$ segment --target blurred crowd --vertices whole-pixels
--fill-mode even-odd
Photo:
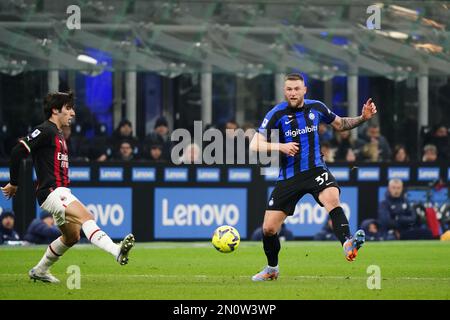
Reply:
[[[318,128],[321,145],[321,151],[326,162],[391,162],[400,163],[412,161],[433,162],[450,160],[449,139],[449,129],[444,125],[437,125],[422,137],[421,156],[409,155],[408,147],[400,144],[391,145],[381,133],[379,125],[366,123],[357,129],[357,138],[353,137],[350,131],[337,132],[333,130],[331,126],[321,123]],[[102,124],[96,124],[94,138],[87,139],[81,125],[76,124],[70,128],[65,128],[64,133],[72,160],[77,161],[138,161],[171,162],[171,151],[174,145],[171,139],[171,132],[168,122],[163,116],[155,121],[153,131],[145,137],[137,137],[134,133],[133,124],[127,119],[122,120],[111,135],[107,134],[106,126]],[[241,126],[234,120],[229,120],[216,128],[222,132],[224,140],[224,149],[235,143],[236,135],[230,134],[230,130],[241,129],[245,131],[250,128],[255,129],[254,125],[248,124]],[[17,137],[8,137],[7,128],[4,124],[0,129],[0,159],[8,159],[9,153],[12,147],[17,141]],[[201,151],[198,145],[193,143],[184,149],[180,159],[184,163],[192,163],[199,158]],[[246,136],[246,144],[252,137]],[[233,160],[240,156],[236,153]]]
[[[397,179],[390,180],[383,200],[379,203],[378,208],[377,217],[363,220],[358,228],[365,230],[366,236],[366,240],[372,241],[395,240],[429,240],[433,239],[450,240],[450,206],[449,202],[439,205],[430,201],[418,202],[408,200],[407,193],[401,180]],[[333,232],[332,223],[331,219],[328,219],[320,231],[314,236],[314,240],[338,240]],[[430,193],[435,189],[438,191],[446,186],[443,184],[438,184],[430,189]]]
[[[333,132],[331,128],[322,123],[319,126],[319,135],[321,142],[321,151],[324,156],[324,160],[329,163],[336,162],[353,162],[357,161],[368,162],[386,162],[403,163],[411,161],[425,162],[450,161],[450,149],[449,128],[442,124],[437,125],[421,138],[423,142],[421,155],[419,158],[409,154],[408,149],[405,145],[399,144],[392,146],[380,132],[380,127],[376,124],[365,124],[358,129],[357,137],[353,138],[350,131]]]
[[[41,244],[49,244],[62,235],[55,223],[53,216],[49,213],[45,211],[42,211],[39,216],[30,223],[24,235],[20,236],[18,232],[15,229],[15,222],[16,218],[15,213],[11,210],[5,210],[0,215],[0,244],[9,245],[18,245]]]

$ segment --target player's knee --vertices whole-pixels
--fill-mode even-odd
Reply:
[[[276,227],[268,225],[264,225],[263,228],[263,234],[266,236],[271,236],[275,235],[278,231]]]
[[[340,206],[341,205],[340,202],[339,197],[337,197],[333,195],[323,195],[320,200],[325,207],[325,208],[330,209],[332,209]]]

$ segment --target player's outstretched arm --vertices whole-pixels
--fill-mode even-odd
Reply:
[[[256,133],[253,138],[250,144],[250,150],[257,152],[279,151],[288,155],[293,156],[298,153],[299,147],[297,142],[281,143],[272,143],[268,142],[264,136],[260,133]]]
[[[7,199],[11,198],[16,194],[18,186],[18,180],[21,160],[28,156],[28,150],[24,147],[22,143],[18,143],[11,151],[10,170],[10,182],[6,186],[1,188],[2,192]]]
[[[336,116],[335,120],[331,124],[336,130],[341,131],[350,130],[358,126],[364,122],[372,118],[377,112],[376,105],[372,102],[372,98],[369,98],[363,106],[361,115],[358,117],[342,117]]]

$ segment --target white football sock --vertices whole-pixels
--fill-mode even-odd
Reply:
[[[47,249],[44,255],[40,261],[36,266],[36,267],[39,271],[44,273],[65,253],[70,247],[66,246],[61,240],[61,237],[59,237],[50,244]]]
[[[106,233],[100,229],[94,220],[89,220],[82,224],[82,229],[84,233],[91,243],[100,248],[112,254],[116,259],[119,254],[121,248],[112,241],[110,237]]]

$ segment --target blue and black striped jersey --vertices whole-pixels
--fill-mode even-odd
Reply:
[[[329,124],[334,121],[336,115],[320,101],[305,99],[304,104],[301,108],[291,108],[286,101],[280,103],[268,112],[258,130],[262,134],[270,141],[270,136],[274,128],[278,130],[280,143],[297,142],[299,145],[299,153],[294,156],[289,156],[285,154],[281,154],[281,162],[278,180],[288,179],[292,177],[296,174],[317,167],[326,167],[321,154],[319,141],[318,128],[321,121]]]

